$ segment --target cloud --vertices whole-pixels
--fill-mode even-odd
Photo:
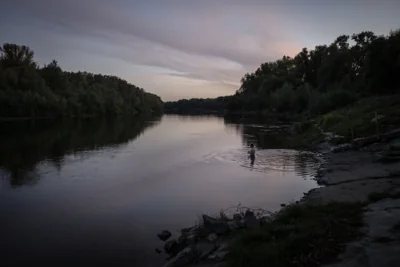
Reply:
[[[187,80],[193,82],[192,90],[201,90],[198,81],[204,81],[204,95],[219,86],[224,91],[228,88],[232,94],[237,87],[241,77],[248,71],[252,71],[263,62],[277,59],[285,54],[292,56],[302,49],[283,15],[275,11],[279,10],[278,1],[241,0],[204,0],[200,1],[188,0],[117,0],[113,1],[103,0],[75,0],[63,1],[41,0],[5,0],[6,13],[18,20],[32,26],[40,55],[54,53],[53,57],[62,60],[62,54],[72,69],[74,62],[70,57],[74,53],[78,56],[84,53],[109,58],[111,62],[119,61],[136,66],[140,65],[154,68],[147,68],[154,79],[151,88],[160,86],[155,84],[158,78],[167,84],[166,78],[170,77],[172,86],[176,86],[188,95],[197,95],[188,90]],[[103,66],[104,72],[113,67],[110,62],[110,66]],[[75,68],[81,67],[75,62]],[[167,90],[179,90],[171,87]],[[285,3],[296,3],[290,0]],[[140,80],[137,75],[131,74]],[[153,75],[166,75],[158,77]]]

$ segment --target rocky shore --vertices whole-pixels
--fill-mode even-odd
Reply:
[[[400,241],[400,139],[393,139],[380,142],[367,142],[362,145],[355,146],[351,145],[344,146],[340,149],[334,148],[324,152],[324,160],[317,173],[316,178],[321,187],[316,188],[305,194],[303,199],[290,205],[304,204],[321,205],[333,202],[344,203],[361,203],[363,207],[362,215],[364,223],[362,230],[363,237],[349,244],[345,244],[345,248],[338,258],[338,263],[324,266],[335,267],[343,266],[354,267],[381,266],[379,267],[400,266]],[[223,213],[218,216],[211,217],[203,214],[201,221],[198,225],[182,230],[179,238],[167,240],[172,235],[167,231],[163,231],[158,235],[161,240],[165,240],[164,252],[170,256],[164,267],[177,267],[192,266],[215,267],[228,266],[225,260],[230,252],[230,244],[237,234],[244,231],[256,230],[272,220],[277,215],[261,210],[254,210],[243,207],[236,207],[237,212],[229,216]]]

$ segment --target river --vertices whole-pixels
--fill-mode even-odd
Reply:
[[[17,121],[0,123],[0,242],[2,266],[162,266],[166,256],[155,252],[156,247],[162,249],[163,243],[155,236],[162,228],[176,232],[181,228],[193,225],[202,213],[215,214],[224,208],[239,205],[264,208],[273,211],[279,210],[280,204],[300,199],[306,191],[317,186],[313,178],[318,162],[312,153],[286,149],[280,134],[272,134],[259,124],[242,120],[229,120],[217,117],[203,116],[198,117],[165,115],[161,117],[144,117],[98,120]],[[251,166],[247,154],[249,143],[254,143],[257,148],[255,164]]]

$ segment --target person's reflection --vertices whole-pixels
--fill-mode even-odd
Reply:
[[[251,166],[254,166],[255,156],[255,149],[253,144],[250,144],[250,150],[248,152],[250,160],[250,162]]]

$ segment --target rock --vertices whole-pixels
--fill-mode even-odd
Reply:
[[[233,215],[233,219],[238,221],[239,220],[243,219],[242,218],[242,215],[238,213],[237,213]]]
[[[255,230],[260,228],[260,223],[258,219],[253,215],[254,216],[249,216],[245,218],[245,220],[246,228],[250,230]]]
[[[211,243],[206,242],[202,242],[197,244],[196,245],[196,250],[199,258],[202,259],[207,258],[210,254],[216,250],[216,245]]]
[[[187,236],[185,244],[189,246],[192,245],[194,245],[197,241],[197,235],[195,234],[191,234]]]
[[[281,207],[286,207],[286,204],[280,204]]]
[[[220,261],[224,259],[229,252],[228,249],[228,245],[226,244],[222,244],[215,252],[208,257],[209,260],[216,260]]]
[[[194,227],[190,227],[181,229],[181,232],[184,233],[189,233],[193,231],[194,229],[195,231],[195,227],[193,226]]]
[[[212,243],[214,243],[218,238],[217,234],[213,233],[209,235],[208,234],[207,240]]]
[[[188,247],[184,249],[179,253],[178,253],[176,257],[167,262],[164,266],[165,267],[182,267],[194,262],[196,256],[192,248]]]
[[[336,153],[345,151],[349,150],[353,148],[353,145],[349,143],[344,143],[346,144],[337,145],[339,146],[332,147],[330,151],[333,153]]]
[[[171,232],[167,230],[164,230],[160,233],[156,235],[158,236],[160,240],[165,241],[170,237],[171,237]]]
[[[218,220],[207,215],[203,215],[203,218],[204,226],[212,231],[217,234],[220,235],[224,234],[230,231],[228,224],[226,222],[219,220]]]
[[[183,248],[183,244],[178,244],[178,242],[174,239],[167,241],[164,246],[164,251],[168,254],[172,256],[174,256]]]
[[[246,210],[244,218],[245,217],[254,216],[254,212],[253,212],[250,210]]]

